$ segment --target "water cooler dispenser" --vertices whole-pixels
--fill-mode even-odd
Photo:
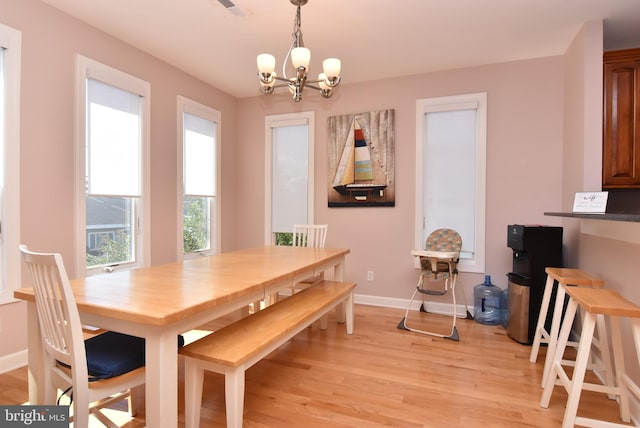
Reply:
[[[508,275],[507,333],[510,337],[523,344],[531,344],[533,340],[546,280],[545,267],[562,267],[562,227],[544,226],[508,225],[507,245],[513,250],[513,264],[512,271]],[[554,311],[550,310],[546,321],[548,331]]]

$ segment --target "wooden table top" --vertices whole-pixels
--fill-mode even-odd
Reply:
[[[194,314],[242,297],[258,293],[267,287],[294,278],[302,272],[342,258],[349,253],[349,249],[264,246],[192,259],[180,262],[120,271],[72,280],[71,284],[79,311],[152,325],[166,325]],[[34,301],[32,288],[23,288],[14,291],[14,298]]]

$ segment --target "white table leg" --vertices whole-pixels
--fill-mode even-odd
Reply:
[[[145,389],[146,419],[146,427],[177,427],[178,411],[178,363],[177,332],[172,329],[151,329],[146,338],[146,385]]]

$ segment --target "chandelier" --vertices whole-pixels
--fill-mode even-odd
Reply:
[[[311,53],[309,49],[304,47],[301,29],[300,9],[309,0],[289,0],[297,8],[292,35],[293,40],[282,65],[282,76],[278,76],[275,72],[275,59],[273,55],[264,53],[257,56],[258,76],[262,91],[266,95],[272,94],[275,88],[288,87],[296,103],[302,99],[302,92],[305,86],[319,91],[325,99],[331,97],[333,88],[339,84],[340,80],[341,62],[336,58],[328,58],[323,61],[323,73],[319,74],[317,80],[308,80],[308,73]],[[288,77],[286,71],[288,61],[294,67],[295,77]],[[276,85],[276,81],[283,83]]]

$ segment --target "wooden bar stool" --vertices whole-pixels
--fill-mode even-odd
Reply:
[[[567,287],[566,291],[570,298],[558,341],[557,351],[554,357],[549,375],[545,383],[540,406],[547,409],[555,384],[560,384],[567,390],[568,396],[562,427],[572,427],[576,424],[584,426],[597,427],[628,426],[621,424],[576,416],[582,389],[616,395],[619,399],[621,421],[630,422],[629,390],[640,400],[640,388],[626,375],[619,318],[623,317],[632,318],[633,331],[636,353],[640,358],[640,307],[626,299],[614,290],[576,287]],[[617,386],[613,386],[585,383],[584,380],[598,316],[608,316],[611,323],[611,334]],[[566,348],[571,328],[578,306],[584,314],[581,336],[579,342],[578,351],[572,378],[569,378],[562,365],[562,354]]]
[[[579,269],[547,267],[545,271],[547,275],[541,306],[530,355],[530,362],[535,363],[539,352],[540,344],[544,343],[548,344],[541,385],[545,384],[554,355],[561,323],[566,291],[567,286],[598,288],[603,287],[604,281],[594,277]],[[602,318],[598,325],[598,338],[593,345],[600,351],[606,384],[613,384],[613,377],[611,359],[604,319]],[[555,299],[553,316],[550,331],[546,330],[545,324],[552,297],[553,286],[556,280],[558,284]],[[573,365],[572,361],[562,360],[565,365]],[[576,342],[568,342],[569,346],[578,347]]]

